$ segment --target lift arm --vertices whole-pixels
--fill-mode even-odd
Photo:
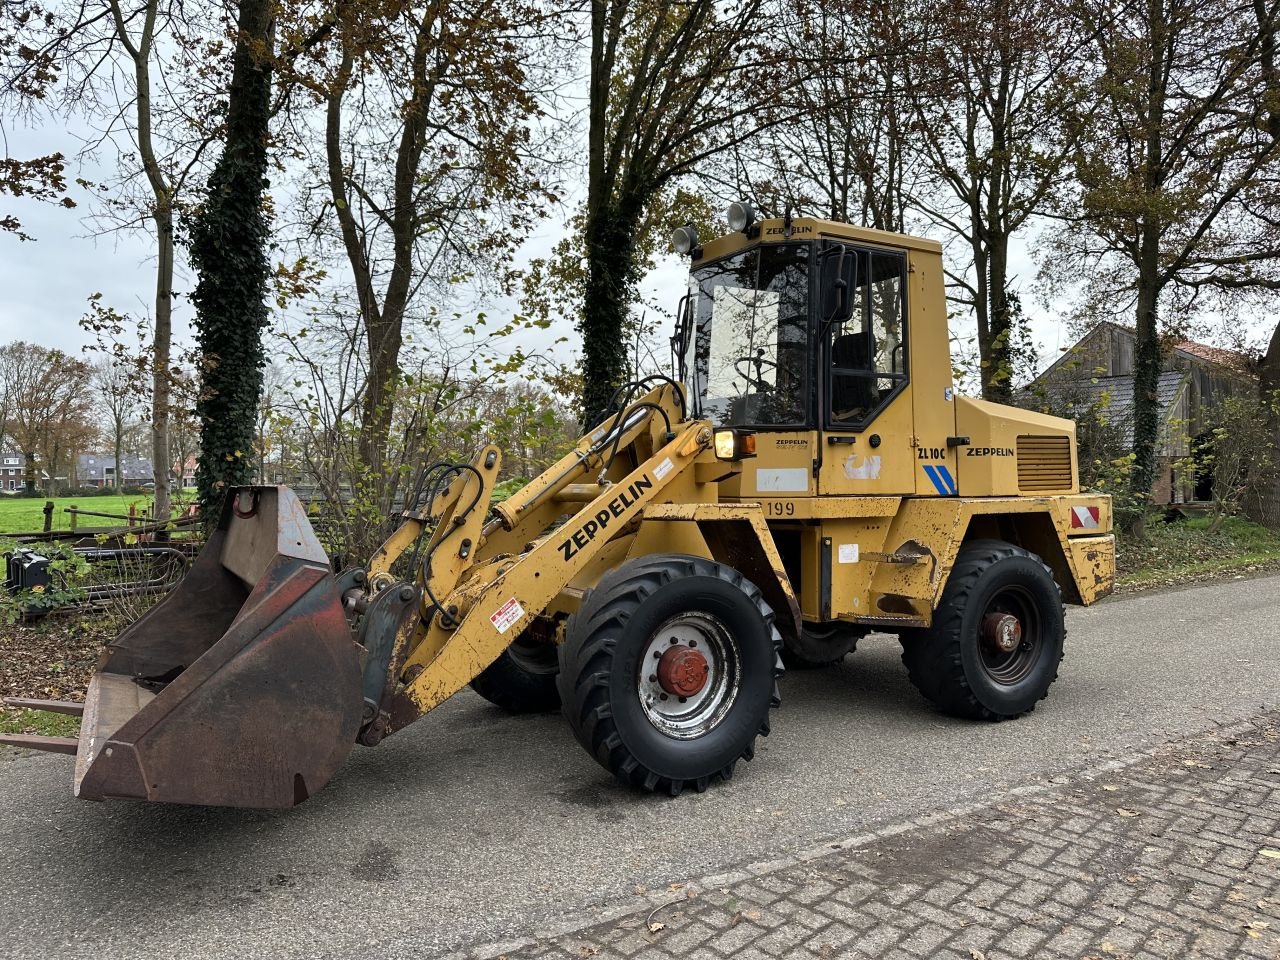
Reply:
[[[681,421],[680,399],[674,385],[662,384],[580,441],[571,452],[495,510],[497,518],[481,528],[501,460],[497,447],[486,447],[468,468],[461,466],[423,509],[405,513],[405,522],[373,556],[366,577],[366,617],[384,611],[364,637],[365,648],[385,650],[377,670],[386,669],[386,685],[377,722],[360,736],[363,742],[374,743],[444,702],[493,662],[578,574],[590,565],[613,538],[640,520],[647,505],[661,500],[664,491],[710,447],[713,431],[705,421]],[[414,560],[416,583],[400,582],[392,573],[393,565],[408,553]],[[371,628],[385,636],[368,636]]]

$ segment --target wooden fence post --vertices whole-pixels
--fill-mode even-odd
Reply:
[[[50,500],[46,502],[42,510],[43,514],[43,532],[47,533],[52,531],[52,521],[54,509],[54,502]]]

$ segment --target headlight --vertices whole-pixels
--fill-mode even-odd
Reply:
[[[698,239],[696,231],[692,224],[677,228],[672,232],[671,243],[676,253],[683,254],[689,254],[698,244]]]
[[[730,229],[735,232],[744,232],[755,222],[755,212],[751,204],[745,201],[731,203],[727,211],[727,219]]]
[[[714,452],[718,459],[729,461],[735,461],[756,456],[756,438],[754,433],[747,432],[734,429],[722,429],[714,432]]]

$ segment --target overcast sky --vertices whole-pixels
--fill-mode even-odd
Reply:
[[[5,198],[4,208],[18,216],[35,240],[26,242],[0,234],[0,343],[24,339],[76,353],[92,338],[78,326],[91,294],[101,292],[105,304],[141,316],[149,316],[154,292],[154,258],[149,235],[120,232],[94,237],[92,225],[81,221],[88,205],[70,211],[53,205]],[[670,255],[645,281],[644,293],[670,308],[682,294],[688,265],[685,259]],[[521,250],[517,262],[547,253],[562,234],[563,226],[549,220]],[[1049,360],[1062,345],[1060,328],[1040,311],[1033,310],[1034,330]],[[181,337],[190,337],[191,308],[183,295],[175,304],[175,332]],[[179,250],[177,288],[180,294],[188,293],[190,284],[184,252]],[[1023,249],[1014,263],[1020,277],[1031,278],[1035,272]],[[494,319],[518,309],[517,303],[494,303],[488,311]],[[547,333],[547,343],[561,336],[575,339],[570,323]],[[562,346],[555,349],[568,361],[569,348]],[[659,339],[664,342],[671,330],[664,328]]]
[[[26,242],[0,233],[0,343],[26,339],[77,354],[92,338],[78,326],[91,294],[102,293],[104,304],[137,316],[150,316],[154,290],[154,258],[149,234],[120,232],[94,236],[94,226],[85,219],[92,201],[73,185],[70,194],[82,204],[74,210],[18,198],[3,198],[3,209],[16,215],[35,240]],[[1035,292],[1036,269],[1025,239],[1013,249],[1011,272],[1020,288],[1043,368],[1072,342],[1053,309],[1046,309]],[[10,129],[6,131],[9,155],[23,157],[58,151],[74,157],[79,143],[67,129],[48,126],[38,130]],[[644,294],[671,309],[682,294],[688,261],[671,255],[644,282]],[[192,311],[186,297],[191,285],[185,251],[178,250],[174,321],[176,338],[189,340]],[[576,354],[573,324],[566,319],[556,329],[521,338],[528,346],[552,349],[559,360],[570,362]],[[560,220],[548,220],[517,253],[517,265],[549,252],[566,228]],[[494,322],[519,310],[518,302],[500,300],[486,304],[486,311]],[[102,170],[72,165],[68,175],[102,181]],[[660,332],[654,351],[665,361],[669,322]],[[953,319],[953,334],[972,337],[972,323]],[[567,345],[549,346],[560,337],[569,338]],[[571,209],[574,202],[572,195],[562,209]]]
[[[3,198],[3,211],[17,216],[34,240],[22,241],[15,236],[0,234],[0,343],[24,339],[78,354],[93,338],[78,325],[91,294],[102,293],[104,305],[138,316],[150,317],[154,300],[155,262],[151,233],[118,231],[99,235],[88,217],[93,199],[73,184],[68,192],[80,205],[73,210],[24,198]],[[32,156],[59,151],[73,156],[79,143],[67,130],[7,130],[9,154],[16,157]],[[682,293],[688,263],[672,256],[645,283],[643,292],[673,306]],[[176,300],[174,306],[174,337],[192,339],[191,320],[193,312],[186,297],[193,285],[184,249],[177,250]],[[548,254],[564,233],[565,225],[550,218],[533,234],[517,254],[517,265]],[[570,361],[574,334],[570,322],[561,328],[536,335],[535,346],[547,348],[559,337],[569,337],[571,343],[554,348],[561,359]],[[493,325],[520,309],[516,301],[499,299],[484,306]],[[78,176],[93,180],[107,179],[99,168],[73,164],[68,170],[68,181]]]

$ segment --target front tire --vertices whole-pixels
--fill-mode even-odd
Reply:
[[[702,792],[712,781],[731,778],[738,760],[752,760],[756,736],[769,734],[768,712],[780,702],[776,680],[782,673],[780,636],[774,626],[774,615],[757,587],[732,568],[697,557],[664,553],[632,561],[605,575],[569,619],[560,653],[559,687],[565,714],[580,743],[621,783],[678,796],[686,787]]]
[[[991,720],[1009,719],[1033,710],[1056,678],[1065,640],[1065,620],[1061,594],[1051,572],[1037,556],[1011,544],[994,540],[979,540],[962,546],[929,629],[903,632],[903,660],[916,689],[946,712],[959,716]]]

